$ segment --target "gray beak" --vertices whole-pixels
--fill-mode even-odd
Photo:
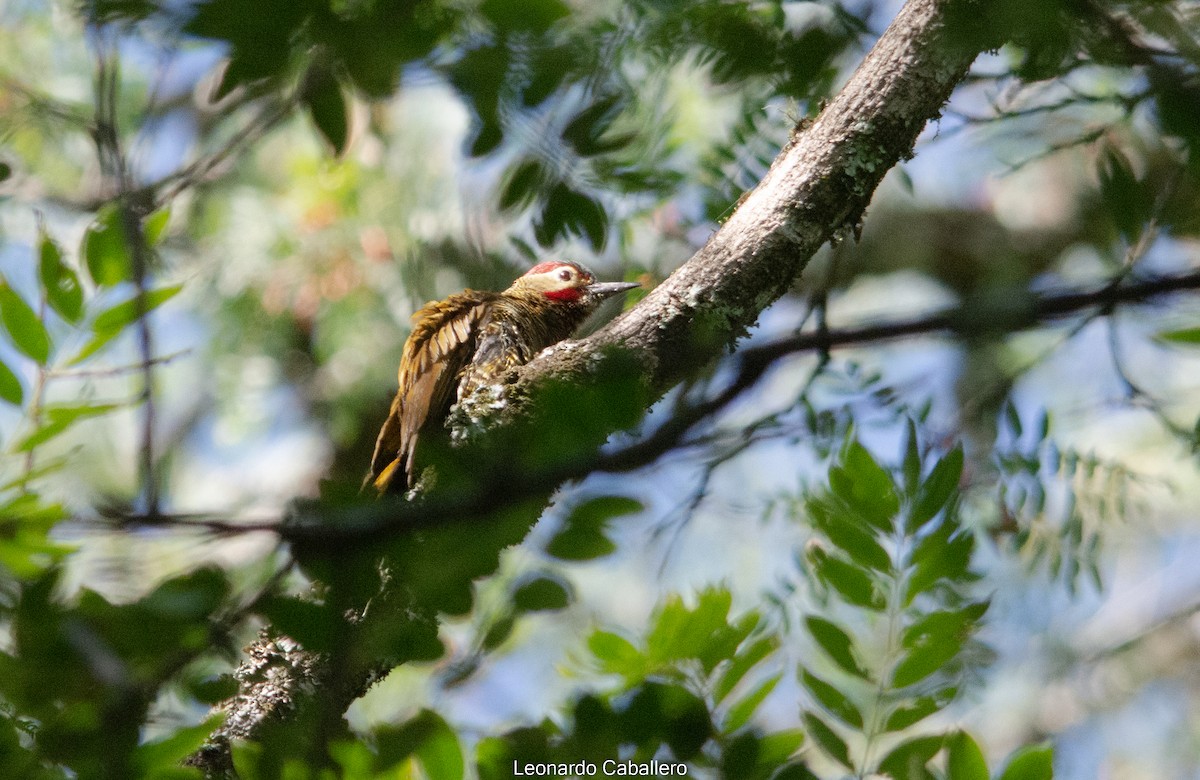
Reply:
[[[617,294],[622,293],[641,286],[639,283],[617,282],[608,282],[604,283],[594,283],[587,286],[587,290],[589,294],[599,300],[604,300]]]

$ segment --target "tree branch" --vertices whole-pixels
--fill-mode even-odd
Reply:
[[[765,307],[784,294],[816,251],[827,242],[856,231],[878,182],[897,162],[910,156],[916,140],[930,118],[936,117],[956,84],[964,77],[977,52],[963,43],[969,36],[947,27],[952,11],[971,5],[950,0],[910,0],[837,96],[810,126],[798,125],[791,140],[759,184],[701,250],[630,311],[590,337],[531,362],[521,370],[512,396],[520,403],[525,387],[551,379],[577,383],[592,373],[607,348],[620,347],[640,356],[651,397],[656,397],[722,353],[747,331]]]
[[[629,312],[589,338],[553,349],[518,372],[515,382],[505,388],[501,413],[488,406],[496,397],[463,404],[465,419],[493,430],[532,420],[533,401],[547,384],[596,385],[595,374],[610,370],[626,371],[630,354],[636,358],[644,392],[638,400],[647,404],[727,350],[755,321],[763,309],[786,292],[811,257],[827,241],[855,231],[876,187],[890,168],[911,154],[916,139],[966,73],[982,44],[966,45],[960,29],[951,34],[949,19],[967,19],[971,0],[909,0],[840,93],[810,126],[799,126],[764,178],[699,252]],[[267,720],[295,710],[295,701],[256,703],[253,690],[243,684],[239,695],[225,704],[228,724],[219,735],[252,737]],[[376,523],[388,515],[393,534],[398,518],[423,514],[461,486],[439,473],[436,494],[429,503],[349,508],[343,520],[367,521],[358,545],[384,530]],[[272,686],[271,696],[302,697],[313,672],[310,663],[336,667],[336,660],[305,652],[296,658],[266,648],[281,664],[280,686]],[[589,441],[573,452],[579,462],[556,461],[537,481],[546,497],[584,461],[596,465]],[[286,533],[299,550],[306,534],[313,534],[308,543],[326,544],[321,532],[347,530],[340,522],[313,524],[300,519]],[[393,599],[401,609],[398,615],[372,599],[371,611],[353,629],[369,634],[374,623],[403,620],[404,596]],[[214,777],[228,766],[228,742],[219,743],[193,759]],[[345,671],[366,685],[380,673],[380,662]],[[618,424],[605,417],[609,429],[578,434],[599,444]],[[470,517],[473,496],[458,496],[457,518]],[[495,493],[478,496],[494,511]],[[380,602],[392,597],[386,585]]]

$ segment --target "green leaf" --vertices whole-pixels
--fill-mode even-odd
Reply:
[[[917,429],[914,421],[911,417],[906,420],[906,430],[904,442],[904,455],[902,469],[906,491],[913,492],[919,483],[921,464]]]
[[[570,585],[559,576],[548,574],[533,574],[520,579],[516,584],[512,597],[514,607],[523,612],[562,610],[570,604],[572,597]]]
[[[810,736],[829,756],[840,763],[848,769],[854,772],[854,767],[850,759],[847,745],[831,728],[813,714],[804,713],[804,722]]]
[[[330,649],[335,641],[337,633],[343,628],[340,621],[328,607],[294,597],[275,596],[260,600],[259,608],[263,616],[267,618],[275,628],[300,643],[305,649],[316,652],[324,652]]]
[[[492,622],[485,633],[481,641],[481,647],[486,651],[494,651],[510,637],[516,624],[516,617],[512,614],[505,614]]]
[[[967,733],[960,731],[950,736],[946,745],[948,753],[948,776],[957,780],[989,780],[989,774],[985,757],[975,740]]]
[[[894,670],[891,683],[895,687],[904,687],[924,679],[940,669],[957,655],[968,636],[968,632],[956,633],[936,631],[913,631],[920,626],[915,626],[904,636],[904,644],[910,651]]]
[[[22,487],[33,480],[61,470],[67,465],[69,459],[64,456],[38,460],[39,465],[28,473],[23,472],[0,484],[0,492],[10,490],[17,487]]]
[[[329,742],[327,746],[327,751],[329,756],[341,771],[337,776],[342,780],[374,780],[377,776],[374,771],[375,759],[375,754],[365,742],[347,740],[343,739]]]
[[[122,333],[119,330],[96,333],[84,346],[67,364],[71,366],[79,364],[97,352]]]
[[[641,511],[644,507],[638,500],[619,496],[603,496],[590,499],[575,507],[564,521],[563,526],[546,546],[546,553],[563,560],[588,560],[608,555],[616,549],[615,544],[604,535],[611,518]]]
[[[1158,339],[1164,341],[1177,344],[1193,346],[1200,345],[1200,327],[1189,328],[1160,331],[1157,335]]]
[[[562,137],[565,142],[574,146],[594,140],[605,132],[622,108],[621,95],[613,94],[599,98],[583,109],[563,128]]]
[[[231,748],[234,776],[242,780],[260,780],[261,776],[258,770],[259,765],[262,761],[263,747],[258,743],[238,740]]]
[[[1036,431],[1036,441],[1040,444],[1046,440],[1050,429],[1050,413],[1044,408],[1039,410],[1038,424]]]
[[[563,141],[573,147],[578,154],[585,157],[597,155],[623,147],[635,138],[635,134],[625,134],[605,139],[603,137],[624,107],[621,97],[617,95],[610,95],[598,99],[582,111],[564,128],[562,135]]]
[[[790,729],[769,734],[762,737],[759,742],[757,765],[761,767],[777,767],[792,757],[803,743],[805,735],[801,729]]]
[[[11,448],[15,452],[28,452],[37,446],[54,438],[71,426],[71,420],[48,420],[43,422]]]
[[[99,314],[93,322],[93,338],[69,361],[69,365],[76,365],[94,354],[122,333],[127,326],[137,321],[139,312],[139,303],[136,297],[110,307]],[[180,284],[147,291],[142,302],[142,306],[146,314],[157,308],[180,292],[184,286]]]
[[[647,655],[655,660],[668,661],[694,657],[694,652],[706,639],[726,626],[732,599],[731,592],[723,589],[708,589],[701,593],[694,608],[689,608],[678,594],[671,594],[651,619],[652,627],[647,637]]]
[[[999,780],[1053,780],[1053,747],[1048,744],[1039,744],[1020,749],[1010,758]]]
[[[897,731],[902,730],[920,721],[945,707],[957,695],[957,688],[950,687],[939,690],[936,694],[915,699],[909,704],[896,708],[887,719],[884,727],[886,731]]]
[[[722,728],[725,733],[733,733],[746,724],[763,701],[774,689],[782,677],[782,672],[770,677],[758,685],[745,696],[741,698],[729,708],[728,713],[724,719]]]
[[[141,302],[135,297],[102,311],[94,320],[93,329],[96,332],[119,330],[136,321],[139,316],[139,302],[143,313],[149,313],[179,293],[183,288],[182,283],[166,287],[148,290]]]
[[[875,540],[868,525],[859,520],[855,512],[846,510],[835,500],[823,500],[815,497],[807,502],[807,512],[811,524],[828,538],[830,542],[848,554],[856,563],[883,573],[889,573],[892,568],[891,558],[882,546]]]
[[[89,274],[98,286],[110,286],[133,279],[133,266],[119,205],[110,202],[101,208],[96,218],[88,227],[85,233],[80,253],[85,259]]]
[[[484,156],[498,147],[503,140],[503,130],[497,121],[480,121],[473,130],[469,150],[470,155],[474,157]]]
[[[194,726],[182,728],[167,736],[157,740],[139,745],[134,755],[134,764],[137,769],[136,775],[140,777],[158,776],[156,772],[179,769],[184,759],[193,754],[202,746],[212,733],[224,721],[224,713],[219,713]]]
[[[1129,242],[1135,241],[1142,229],[1151,205],[1145,186],[1134,177],[1131,165],[1123,153],[1114,146],[1108,146],[1100,156],[1098,166],[1101,200],[1122,237]]]
[[[262,1],[248,4],[234,0],[207,0],[194,6],[184,30],[188,34],[227,42],[230,46],[230,63],[216,100],[240,84],[249,84],[260,79],[283,76],[292,58],[301,55],[301,40],[309,40],[302,28],[312,13],[312,4],[307,2],[287,2],[283,0]]]
[[[759,765],[758,755],[759,749],[759,731],[755,729],[748,729],[722,740],[720,753],[719,776],[731,780],[749,780],[751,770]]]
[[[456,734],[438,714],[426,709],[405,723],[398,726],[378,729],[374,733],[379,759],[379,771],[388,772],[410,757],[416,757],[430,780],[461,780],[465,768],[461,749]]]
[[[541,215],[534,222],[535,237],[541,246],[550,247],[559,237],[584,236],[598,252],[602,250],[606,242],[608,223],[608,214],[599,202],[560,183],[553,188],[547,196]]]
[[[83,310],[83,292],[77,274],[62,259],[62,253],[60,248],[47,232],[42,229],[39,238],[39,264],[40,278],[48,302],[52,309],[69,322],[76,323],[81,319]]]
[[[0,519],[8,521],[17,520],[29,527],[34,527],[41,531],[49,531],[57,522],[70,516],[60,504],[46,504],[39,495],[33,492],[25,492],[0,505]]]
[[[817,576],[851,604],[878,611],[885,607],[884,599],[878,591],[867,573],[851,564],[818,548],[810,550],[809,557],[813,564]]]
[[[733,689],[742,678],[755,666],[779,647],[779,638],[774,635],[768,635],[759,639],[737,653],[720,676],[714,687],[714,701],[719,704]]]
[[[964,463],[964,457],[961,444],[946,454],[934,467],[928,477],[921,485],[907,524],[907,530],[914,533],[942,510],[957,490],[961,479]]]
[[[990,601],[984,601],[971,603],[960,609],[938,611],[927,614],[907,629],[902,636],[902,641],[905,647],[911,648],[927,637],[947,637],[964,638],[970,634],[978,620],[985,614],[990,605]]]
[[[77,420],[86,417],[102,415],[121,407],[116,404],[99,404],[92,406],[64,406],[50,407],[44,410],[46,420],[12,447],[14,452],[27,452],[67,430]]]
[[[906,607],[919,594],[929,589],[940,580],[962,581],[966,577],[974,547],[974,537],[970,532],[959,529],[956,524],[947,520],[935,531],[922,540],[912,554],[912,562],[917,567],[910,577],[905,599]]]
[[[944,742],[944,736],[938,735],[914,738],[899,745],[880,761],[878,771],[888,775],[895,780],[924,780],[932,777],[926,768],[927,764],[942,747]]]
[[[554,22],[570,15],[570,8],[560,0],[485,0],[478,9],[500,32],[520,32],[525,31],[540,34],[545,33]]]
[[[536,160],[526,160],[514,168],[500,196],[499,205],[502,210],[509,210],[517,206],[527,205],[534,197],[538,184],[545,177],[544,167]]]
[[[143,222],[143,234],[148,247],[155,247],[160,243],[165,233],[170,217],[170,206],[163,206],[147,216]]]
[[[717,588],[709,588],[699,594],[695,608],[688,608],[678,595],[672,595],[656,612],[652,620],[652,628],[646,639],[647,656],[654,664],[664,664],[685,659],[699,659],[706,674],[711,673],[716,666],[734,654],[736,649],[758,623],[758,615],[750,612],[731,625],[728,620],[732,597],[728,590]]]
[[[417,749],[416,756],[429,780],[463,780],[465,765],[461,747],[456,734],[445,721],[435,714],[428,712],[429,718],[435,722],[431,732]]]
[[[0,279],[0,319],[14,344],[22,353],[36,361],[40,365],[44,365],[48,359],[50,351],[50,339],[46,328],[32,308],[4,281]]]
[[[1020,416],[1010,397],[1003,404],[1002,409],[1006,423],[1015,438],[1020,438],[1023,433],[1023,427]]]
[[[43,581],[47,576],[49,567],[55,567],[65,556],[74,551],[73,547],[56,543],[49,538],[50,532],[57,523],[70,516],[62,505],[47,503],[35,492],[24,492],[0,505],[0,566],[15,577],[31,581]]]
[[[817,677],[801,666],[800,671],[801,679],[805,686],[819,703],[829,712],[846,724],[858,730],[862,730],[863,722],[861,713],[845,694],[829,683]]]
[[[630,642],[616,634],[599,630],[592,633],[588,640],[588,648],[600,663],[602,672],[621,675],[627,677],[635,677],[645,669],[645,659],[641,652]]]
[[[808,616],[805,621],[810,633],[816,642],[842,670],[863,679],[869,679],[868,673],[858,664],[856,651],[851,637],[842,629],[830,621],[818,616]]]
[[[840,464],[831,468],[829,472],[830,486],[834,493],[872,525],[886,533],[893,531],[893,520],[899,509],[899,501],[892,478],[888,471],[878,464],[869,451],[860,442],[852,441],[846,451]]]
[[[16,374],[2,361],[0,361],[0,398],[9,403],[18,406],[22,404],[23,400],[23,388]]]
[[[335,156],[339,156],[344,152],[348,136],[348,106],[340,84],[336,78],[324,67],[315,64],[308,72],[301,99],[308,114],[318,131],[331,148]]]
[[[558,89],[567,77],[578,65],[581,52],[576,51],[575,46],[565,45],[539,47],[529,59],[529,79],[522,93],[522,101],[525,106],[532,107],[541,103]]]
[[[655,740],[661,736],[677,759],[686,762],[699,752],[713,732],[708,710],[704,702],[681,684],[647,680],[638,687],[623,705],[614,708],[622,717],[621,731],[624,739],[642,745],[653,744],[647,737],[653,734]]]

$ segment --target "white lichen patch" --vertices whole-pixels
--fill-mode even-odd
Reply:
[[[686,290],[682,300],[685,305],[691,307],[696,307],[700,305],[707,296],[707,287],[698,283],[692,285]]]
[[[508,407],[508,399],[506,393],[506,383],[500,382],[479,387],[475,392],[452,406],[448,415],[446,424],[451,432],[451,442],[459,444],[472,438],[484,429],[486,422],[493,419]]]
[[[580,348],[581,345],[579,341],[571,340],[564,340],[543,349],[537,356],[537,358],[543,358],[560,353],[567,354]]]

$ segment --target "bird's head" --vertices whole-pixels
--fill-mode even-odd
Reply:
[[[515,292],[539,294],[549,301],[564,304],[581,304],[590,310],[611,296],[641,286],[636,283],[612,282],[597,282],[593,273],[581,265],[567,261],[545,261],[536,265],[516,280],[509,290]]]

